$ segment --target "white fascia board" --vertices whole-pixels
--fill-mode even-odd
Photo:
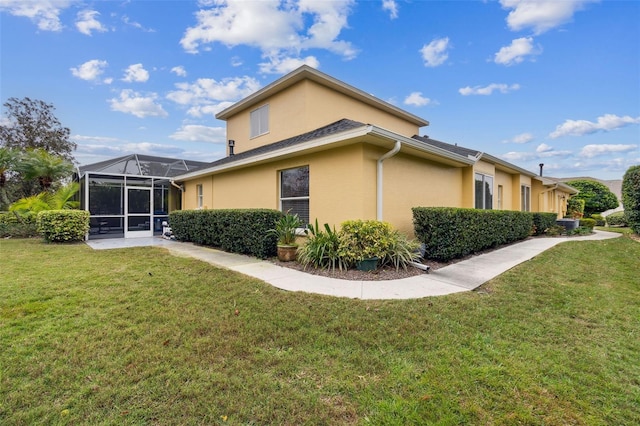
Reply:
[[[172,181],[182,181],[192,179],[201,176],[238,168],[262,162],[276,159],[285,155],[293,154],[337,143],[349,139],[353,139],[371,135],[381,137],[394,142],[399,140],[403,144],[417,150],[432,154],[466,165],[472,165],[476,162],[462,155],[453,153],[437,147],[428,146],[413,139],[373,125],[365,125],[360,127],[339,133],[271,151],[212,167],[173,177]]]
[[[514,170],[518,172],[523,175],[530,177],[536,177],[537,174],[527,170],[501,159],[486,153],[482,153],[479,155],[479,159],[486,159],[492,162]]]
[[[414,149],[446,158],[467,165],[471,165],[476,164],[474,160],[462,155],[457,154],[441,148],[425,144],[412,138],[400,135],[388,130],[375,126],[371,126],[372,129],[370,133],[376,135],[395,141],[398,140],[404,145],[406,145]]]
[[[231,162],[181,175],[173,177],[173,181],[179,181],[191,179],[204,175],[216,173],[278,158],[287,155],[339,142],[346,139],[350,139],[364,136],[369,133],[370,126],[365,125],[360,127],[343,132],[290,146],[245,158],[240,160]]]

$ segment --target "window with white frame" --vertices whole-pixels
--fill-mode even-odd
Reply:
[[[203,188],[202,184],[198,184],[197,186],[196,184],[196,205],[198,209],[202,209],[204,204],[203,201]]]
[[[281,211],[293,214],[297,214],[304,225],[309,223],[309,165],[280,171],[280,207]]]
[[[531,189],[529,186],[525,185],[521,185],[521,211],[525,211],[527,212],[531,210]]]
[[[493,209],[493,176],[486,175],[479,173],[475,173],[475,209]]]
[[[269,104],[260,107],[250,112],[250,137],[253,138],[265,134],[269,132]]]

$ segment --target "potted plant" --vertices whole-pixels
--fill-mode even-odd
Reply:
[[[296,240],[296,230],[302,226],[302,223],[297,214],[291,214],[288,212],[275,222],[275,227],[267,232],[277,237],[277,255],[279,260],[285,262],[295,260],[298,247]]]

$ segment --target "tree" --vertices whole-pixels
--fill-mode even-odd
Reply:
[[[23,157],[21,162],[16,167],[18,171],[22,173],[25,179],[32,179],[37,178],[42,191],[49,191],[54,181],[63,179],[68,177],[73,173],[74,165],[68,160],[60,156],[53,155],[42,149],[36,149],[27,152]]]
[[[8,197],[5,186],[7,181],[7,174],[14,169],[18,159],[18,152],[12,149],[0,147],[0,210],[2,210],[2,206],[9,205],[11,202]]]
[[[62,157],[69,161],[73,162],[74,158],[72,152],[76,149],[77,144],[69,140],[70,129],[62,126],[53,113],[56,107],[41,100],[33,100],[27,97],[19,99],[13,97],[3,104],[6,109],[5,113],[9,123],[0,125],[0,146],[25,151],[31,149],[42,149],[53,155]]]
[[[571,197],[585,200],[584,214],[587,218],[594,214],[601,213],[607,210],[616,208],[619,204],[617,196],[610,191],[606,185],[592,180],[576,180],[567,182],[567,184],[581,191],[576,195]]]
[[[623,178],[622,189],[622,200],[625,211],[626,218],[630,227],[636,234],[640,234],[640,165],[631,166],[626,172]]]
[[[9,210],[23,216],[30,214],[36,214],[42,211],[50,210],[77,209],[80,203],[74,198],[80,187],[78,182],[74,182],[62,187],[53,193],[47,192],[42,192],[36,195],[20,199],[11,205]]]

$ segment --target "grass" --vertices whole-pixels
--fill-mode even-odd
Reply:
[[[85,245],[52,245],[33,240],[0,240],[0,424],[22,425],[41,424],[280,424],[423,424],[446,425],[473,424],[583,425],[640,424],[640,244],[626,237],[613,240],[565,242],[487,283],[477,291],[442,297],[403,301],[360,301],[281,291],[259,281],[191,259],[175,257],[158,248],[93,251]]]

